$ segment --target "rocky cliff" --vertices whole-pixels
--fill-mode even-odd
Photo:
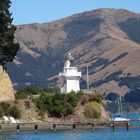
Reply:
[[[0,102],[5,101],[13,101],[15,99],[14,92],[11,81],[10,80],[8,74],[4,71],[3,70],[2,66],[0,66]]]
[[[140,101],[140,91],[139,87],[140,83],[140,36],[140,15],[126,10],[120,9],[99,9],[74,15],[67,18],[56,21],[49,23],[39,24],[21,25],[17,27],[16,38],[21,45],[20,50],[13,64],[8,65],[8,71],[12,80],[15,84],[15,88],[21,88],[30,85],[42,87],[53,86],[59,85],[59,81],[57,76],[59,72],[63,70],[63,58],[67,52],[71,52],[74,56],[76,60],[75,65],[79,67],[82,72],[83,77],[81,80],[81,87],[84,88],[86,87],[86,71],[87,65],[89,68],[89,75],[90,88],[98,90],[107,98],[111,100],[115,98],[117,94],[124,95],[126,100],[133,101]],[[15,71],[16,75],[12,73]]]

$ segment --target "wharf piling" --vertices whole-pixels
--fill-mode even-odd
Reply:
[[[95,131],[95,123],[93,123],[92,126],[92,131]]]
[[[35,124],[34,128],[36,132],[38,129],[38,124]]]
[[[114,122],[111,122],[110,127],[111,125],[112,132],[116,131],[115,130],[115,127]]]
[[[73,131],[76,131],[76,124],[71,125],[73,126]]]
[[[56,124],[53,124],[53,131],[56,131]]]
[[[16,127],[18,133],[20,130],[20,124],[19,125],[18,123]]]
[[[126,125],[127,131],[129,131],[129,122],[127,122]]]

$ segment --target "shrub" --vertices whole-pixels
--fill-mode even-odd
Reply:
[[[15,96],[16,99],[27,99],[28,95],[26,92],[20,91],[16,93]]]
[[[87,119],[100,119],[101,115],[101,104],[98,103],[94,101],[95,102],[91,102],[86,105],[84,109],[84,114]]]
[[[62,117],[64,111],[64,107],[62,103],[57,100],[56,100],[52,106],[48,108],[48,112],[52,115],[56,117]]]
[[[22,89],[17,92],[16,95],[16,99],[25,99],[29,96],[35,95],[46,94],[51,94],[56,90],[54,89],[50,89],[52,88],[45,89],[34,87],[29,87]]]
[[[101,94],[95,91],[96,92],[91,95],[90,96],[90,101],[95,101],[99,103],[101,103],[103,98],[101,97],[103,96],[99,95]]]
[[[0,118],[2,118],[4,114],[4,112],[2,108],[0,106]]]
[[[84,105],[88,103],[89,101],[89,96],[85,95],[86,96],[83,96],[81,101],[81,105]]]
[[[56,94],[40,94],[40,96],[36,99],[34,100],[36,104],[36,106],[38,109],[39,114],[43,115],[47,110],[49,114],[56,117],[60,117],[68,115],[73,113],[74,109],[77,105],[79,100],[80,100],[80,96],[77,94],[76,94],[73,92],[66,94],[61,94],[58,90],[54,93]]]
[[[65,106],[63,115],[66,116],[73,113],[74,111],[74,109],[70,103],[66,103]]]
[[[10,106],[10,104],[5,102],[1,102],[0,105],[1,109],[3,110],[3,114],[6,115],[8,115],[8,111]]]
[[[78,94],[75,94],[75,92],[69,92],[71,93],[67,94],[67,100],[68,98],[67,102],[69,103],[74,107],[76,107],[80,98],[79,98]]]
[[[17,119],[18,118],[20,118],[21,114],[21,112],[17,106],[15,105],[14,105],[10,107],[8,111],[9,115]]]

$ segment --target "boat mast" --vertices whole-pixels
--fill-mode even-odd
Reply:
[[[118,114],[120,114],[120,100],[119,99],[117,100],[118,106]]]
[[[118,112],[119,114],[123,113],[122,110],[122,98],[123,97],[119,96],[118,101]]]
[[[88,65],[87,68],[87,90],[89,90],[89,74]]]
[[[122,97],[120,95],[120,112],[123,113],[122,106]]]

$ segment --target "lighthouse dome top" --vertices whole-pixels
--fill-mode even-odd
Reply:
[[[74,61],[74,58],[71,53],[68,53],[66,56],[66,60],[73,61]]]

